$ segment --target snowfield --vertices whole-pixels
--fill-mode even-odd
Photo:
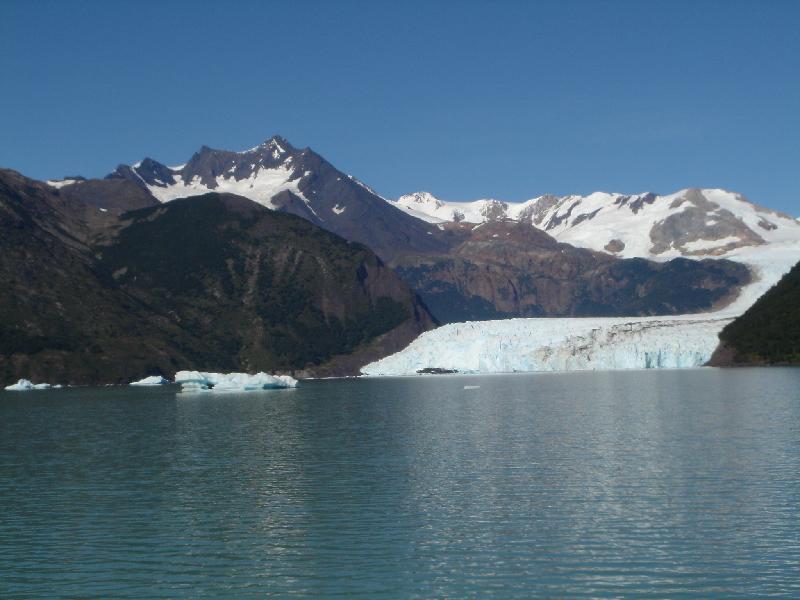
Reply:
[[[488,199],[465,202],[443,201],[426,192],[408,194],[390,202],[405,212],[430,223],[457,221],[476,223],[505,219],[528,222],[545,231],[559,241],[603,252],[614,241],[623,244],[623,249],[611,253],[624,258],[639,257],[657,260],[665,260],[680,256],[711,257],[726,257],[737,245],[745,247],[797,242],[800,238],[800,223],[793,217],[753,204],[739,194],[719,189],[685,189],[671,194],[661,195],[647,193],[627,195],[617,193],[595,192],[586,196],[541,196],[519,203]],[[663,238],[661,244],[655,243],[654,238]]]

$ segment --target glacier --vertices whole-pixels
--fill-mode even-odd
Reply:
[[[648,317],[643,318],[567,318],[513,319],[479,322],[452,323],[423,334],[404,350],[366,366],[361,371],[366,375],[408,375],[429,367],[456,370],[463,373],[479,373],[666,368],[681,368],[702,366],[709,360],[717,344],[717,333],[732,319],[726,318],[687,319],[672,317]]]
[[[362,374],[369,376],[389,376],[412,375],[425,368],[437,368],[469,373],[596,370],[699,367],[707,363],[718,344],[718,335],[724,327],[748,308],[786,273],[800,258],[800,242],[745,249],[730,253],[728,257],[747,264],[755,280],[743,289],[731,304],[715,312],[657,317],[570,318],[544,318],[479,321],[449,324],[424,333],[403,350],[362,367]]]
[[[269,389],[283,389],[297,387],[298,381],[290,376],[280,375],[271,375],[261,372],[253,375],[244,373],[230,373],[226,374],[209,372],[189,371],[179,371],[175,376],[175,383],[182,385],[182,392],[202,392],[206,391],[221,392],[234,392],[255,391]]]

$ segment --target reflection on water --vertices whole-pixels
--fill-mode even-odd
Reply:
[[[578,596],[800,594],[800,369],[743,369],[413,378],[308,382],[298,389],[239,395],[176,395],[172,389],[74,389],[0,395],[0,597],[245,597],[249,596],[476,597]]]

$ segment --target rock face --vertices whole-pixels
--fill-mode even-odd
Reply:
[[[720,344],[709,363],[714,366],[758,365],[771,364],[800,364],[800,262],[772,288],[761,297],[741,316],[724,328],[720,334]]]
[[[418,292],[436,318],[442,322],[452,322],[516,317],[669,315],[712,310],[732,299],[740,287],[750,282],[750,273],[745,265],[723,260],[696,261],[681,259],[660,263],[639,259],[620,260],[607,254],[573,247],[558,242],[547,234],[529,225],[510,221],[494,221],[478,226],[463,223],[447,226],[446,231],[450,247],[446,253],[413,254],[396,258],[390,265]]]
[[[119,216],[79,201],[78,187],[67,194],[9,171],[0,171],[0,274],[5,285],[0,289],[0,380],[32,379],[73,383],[125,382],[155,373],[170,376],[177,370],[202,368],[223,371],[294,371],[304,375],[353,374],[370,359],[397,350],[434,324],[429,314],[404,283],[366,247],[348,242],[297,217],[268,210],[246,199],[217,193],[142,209]]]

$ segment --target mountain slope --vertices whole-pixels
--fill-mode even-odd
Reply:
[[[0,171],[0,274],[4,283],[0,291],[0,380],[25,378],[64,383],[104,383],[125,381],[156,372],[169,375],[181,369],[246,370],[299,370],[306,374],[349,374],[373,357],[400,349],[433,322],[405,285],[368,249],[345,241],[299,218],[269,211],[246,199],[216,194],[142,209],[121,217],[78,200],[75,189],[68,194],[10,171]]]
[[[163,307],[182,328],[202,332],[205,339],[216,343],[220,353],[231,357],[232,363],[247,371],[305,369],[318,374],[336,372],[335,368],[323,366],[338,356],[338,365],[351,364],[345,371],[354,373],[362,356],[400,348],[433,323],[407,287],[366,247],[346,241],[294,216],[270,211],[238,196],[212,193],[126,214],[120,231],[111,242],[95,248],[99,255],[98,267],[125,292],[151,306]],[[390,333],[377,347],[369,345]]]
[[[761,297],[741,316],[725,327],[719,335],[720,345],[711,360],[711,364],[717,366],[726,366],[752,364],[800,364],[800,262],[772,288]]]
[[[446,227],[451,246],[445,254],[416,254],[399,257],[390,263],[402,278],[414,288],[439,321],[446,322],[521,317],[667,315],[708,311],[720,307],[732,299],[740,288],[750,282],[750,273],[744,265],[725,260],[698,261],[677,259],[662,263],[638,259],[619,259],[604,253],[575,248],[558,242],[546,233],[528,225],[510,221],[494,221],[478,226],[463,223]]]

